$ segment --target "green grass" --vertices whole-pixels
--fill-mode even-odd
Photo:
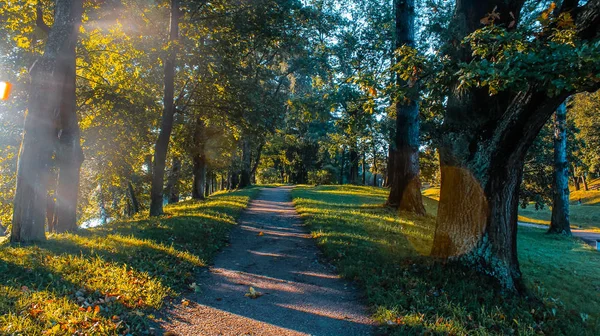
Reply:
[[[571,227],[577,229],[583,229],[598,232],[600,232],[600,191],[591,190],[587,191],[579,190],[581,191],[571,191],[571,198],[570,215]],[[534,205],[530,205],[525,208],[519,208],[519,221],[530,223],[545,225],[550,225],[551,213],[551,208],[547,207],[542,209],[536,210]],[[430,188],[423,191],[423,195],[435,200],[439,200],[439,188]],[[582,198],[582,205],[577,204],[578,198]]]
[[[575,239],[545,235],[540,229],[519,229],[519,251],[523,274],[530,289],[530,297],[512,297],[504,295],[492,279],[473,272],[455,263],[440,264],[434,262],[427,256],[431,248],[435,219],[432,215],[423,218],[396,212],[382,206],[388,193],[385,189],[354,186],[297,187],[293,192],[295,204],[327,258],[335,265],[342,276],[356,281],[364,291],[375,318],[384,325],[382,333],[396,335],[424,334],[459,335],[531,335],[535,334],[570,335],[596,335],[600,333],[600,254]],[[427,211],[434,211],[437,206],[435,199],[425,198]]]
[[[142,334],[150,328],[153,312],[161,307],[165,300],[174,299],[184,291],[189,290],[197,271],[206,265],[214,255],[225,243],[230,229],[247,203],[257,192],[256,187],[230,193],[219,193],[202,202],[185,201],[165,208],[165,217],[151,219],[141,218],[134,220],[111,223],[103,227],[82,231],[76,234],[51,235],[47,241],[36,245],[20,246],[5,242],[0,244],[0,334],[28,335],[117,334]]]

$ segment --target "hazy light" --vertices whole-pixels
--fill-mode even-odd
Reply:
[[[0,82],[0,100],[7,100],[9,97],[11,86],[11,84],[7,82]]]

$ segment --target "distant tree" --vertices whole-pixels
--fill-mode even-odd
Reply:
[[[567,110],[566,103],[562,103],[555,112],[554,121],[554,165],[553,163],[554,173],[552,213],[550,227],[548,233],[557,233],[567,235],[571,235],[569,216],[569,167],[567,159]]]

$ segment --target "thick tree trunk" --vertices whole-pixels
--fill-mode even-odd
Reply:
[[[155,147],[151,193],[150,216],[160,216],[163,212],[163,196],[165,165],[170,138],[173,126],[174,112],[175,112],[174,99],[175,63],[177,53],[177,43],[179,32],[179,17],[180,13],[179,6],[179,0],[171,0],[171,9],[170,32],[169,40],[170,44],[164,64],[164,91],[163,102],[164,106],[159,134]]]
[[[419,110],[417,102],[411,99],[410,101],[399,101],[395,103],[396,111],[396,123],[394,160],[394,169],[389,173],[392,175],[391,188],[387,203],[388,205],[403,211],[407,211],[422,215],[426,213],[422,200],[419,172]],[[414,36],[415,5],[413,0],[395,0],[396,20],[396,47],[408,46],[415,47]],[[398,77],[397,86],[403,86],[407,83]]]
[[[69,47],[69,59],[65,66],[66,80],[63,90],[60,115],[59,145],[56,154],[57,167],[59,172],[56,194],[56,202],[54,224],[54,230],[59,233],[77,230],[77,205],[80,175],[80,168],[84,158],[80,142],[80,134],[76,106],[76,52],[75,48],[76,42],[76,37]],[[81,6],[75,16],[81,18]],[[74,29],[79,29],[79,21]]]
[[[566,115],[567,111],[565,102],[555,111],[554,136],[554,181],[552,214],[550,227],[547,233],[555,233],[567,235],[571,235],[569,216],[569,190],[568,181],[569,177],[567,157],[567,136],[566,131],[567,127],[566,120]]]
[[[140,210],[140,206],[135,193],[135,190],[132,183],[129,180],[128,185],[128,195],[131,206],[131,215],[137,214]]]
[[[170,169],[169,175],[167,181],[167,185],[165,189],[168,199],[168,203],[171,204],[179,202],[179,181],[181,169],[181,160],[178,156],[174,156],[172,160],[171,171]]]
[[[248,137],[244,137],[242,141],[242,162],[241,175],[239,183],[239,188],[244,188],[250,186],[251,182],[250,177],[251,179],[251,171],[252,169],[251,164],[252,160],[251,145],[250,141]]]
[[[440,159],[442,178],[442,185],[432,255],[445,258],[452,257],[459,258],[471,267],[497,278],[507,291],[519,292],[524,290],[517,255],[517,242],[518,192],[526,153],[541,129],[553,113],[572,92],[563,92],[549,97],[546,89],[533,82],[527,87],[516,90],[508,89],[490,97],[488,88],[471,88],[460,91],[456,82],[451,92],[462,92],[448,96],[440,140]],[[456,2],[455,13],[449,30],[453,35],[451,41],[460,41],[465,36],[481,27],[481,19],[492,12],[499,13],[493,24],[510,26],[512,20],[518,22],[524,1],[484,0],[463,0]],[[590,38],[587,34],[596,34],[599,22],[598,1],[593,1],[582,7],[581,11],[572,11],[577,26],[576,30],[581,37]],[[466,63],[471,61],[472,51],[463,45],[447,44],[448,56]],[[572,5],[577,2],[569,1],[564,4]]]
[[[61,109],[61,103],[64,85],[69,81],[66,64],[73,60],[71,50],[77,38],[78,24],[81,20],[81,0],[70,1],[64,0],[57,0],[55,4],[55,15],[53,27],[50,31],[43,55],[32,68],[28,112],[26,117],[23,136],[17,168],[17,181],[14,201],[11,237],[11,242],[25,242],[45,239],[45,228],[47,193],[47,187],[51,157],[57,143],[58,119]]]

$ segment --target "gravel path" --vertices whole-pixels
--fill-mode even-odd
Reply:
[[[571,229],[572,236],[579,238],[589,245],[596,247],[596,241],[600,241],[600,233],[592,231],[581,229]],[[548,230],[548,225],[537,224],[531,223],[522,222],[518,222],[518,225],[526,227],[530,227]]]
[[[188,296],[189,304],[170,307],[164,318],[161,328],[179,335],[325,335],[370,335],[374,326],[365,307],[361,303],[355,288],[340,278],[327,266],[319,262],[317,247],[304,227],[291,202],[290,187],[264,188],[257,199],[252,201],[240,220],[240,224],[231,232],[230,244],[215,260],[215,264],[197,279],[200,289],[199,293]],[[263,295],[253,299],[246,296],[250,286]]]

